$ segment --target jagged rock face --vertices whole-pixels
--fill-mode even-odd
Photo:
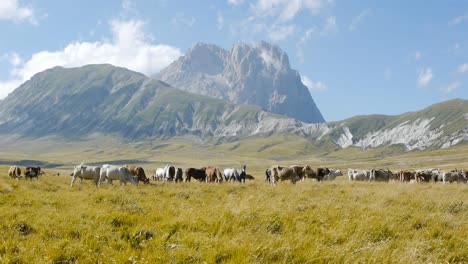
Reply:
[[[279,48],[262,41],[256,44],[237,44],[229,52],[213,45],[198,43],[183,56],[163,70],[156,77],[182,90],[226,100],[236,104],[248,104],[260,106],[268,111],[292,117],[306,123],[321,123],[325,121],[307,89],[302,83],[298,72],[290,68],[288,56]]]

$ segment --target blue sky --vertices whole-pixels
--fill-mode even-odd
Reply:
[[[34,74],[57,65],[72,67],[92,63],[110,63],[152,75],[176,59],[198,41],[212,43],[227,49],[240,42],[254,42],[265,40],[281,47],[289,56],[292,67],[298,70],[327,121],[339,120],[359,114],[397,114],[421,109],[431,104],[454,98],[468,98],[468,0],[452,1],[376,1],[312,0],[215,0],[186,1],[170,0],[76,1],[44,0],[0,0],[0,31],[3,35],[0,44],[0,98],[4,98],[11,91]]]

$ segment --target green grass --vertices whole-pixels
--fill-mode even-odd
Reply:
[[[260,139],[256,138],[209,147],[197,139],[179,138],[161,142],[126,143],[98,136],[82,143],[58,142],[54,139],[40,139],[30,142],[1,143],[0,161],[13,164],[19,160],[29,159],[61,164],[58,168],[44,168],[49,175],[59,171],[62,176],[43,176],[38,181],[12,180],[7,176],[8,165],[0,166],[0,263],[93,263],[97,262],[178,263],[265,263],[382,262],[415,263],[468,262],[468,186],[463,184],[416,184],[349,182],[344,175],[333,182],[300,182],[295,186],[286,182],[273,187],[263,183],[263,174],[266,167],[275,164],[310,164],[314,167],[325,166],[345,170],[349,167],[363,168],[388,167],[393,170],[408,168],[438,167],[443,169],[468,168],[466,157],[468,144],[460,144],[450,149],[402,153],[398,146],[364,151],[355,148],[326,152],[321,151],[302,138],[291,136],[283,136]],[[182,167],[214,165],[224,168],[246,163],[248,172],[257,178],[243,185],[226,183],[220,185],[199,183],[161,184],[119,187],[104,186],[98,190],[89,182],[69,188],[71,177],[67,176],[72,165],[84,162],[132,161],[148,169],[160,167],[169,162]]]

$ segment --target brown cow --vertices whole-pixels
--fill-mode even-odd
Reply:
[[[21,178],[21,171],[20,167],[15,165],[16,166],[12,166],[9,168],[8,175],[12,178],[18,180]]]
[[[415,176],[416,181],[419,182],[423,181],[424,182],[430,182],[432,180],[432,176],[433,176],[431,171],[429,170],[423,170],[421,171],[416,171]]]
[[[142,182],[145,184],[149,184],[149,178],[147,178],[144,170],[142,167],[133,165],[125,165],[125,167],[129,170],[131,174],[137,178],[137,180]]]
[[[43,174],[40,167],[26,167],[24,174],[26,179],[29,178],[31,179],[35,177],[37,180],[38,178],[38,176]]]
[[[207,166],[205,171],[206,175],[206,182],[212,182],[221,183],[222,181],[222,175],[219,169],[215,167],[209,166]]]
[[[293,168],[294,171],[297,176],[298,176],[299,180],[305,181],[305,178],[312,178],[316,177],[317,174],[315,172],[309,165],[301,166],[294,165],[290,167]]]
[[[397,173],[399,176],[399,181],[402,182],[410,182],[410,181],[415,179],[415,172],[406,170],[402,170],[404,171],[400,171]]]
[[[302,179],[301,175],[308,175],[310,166],[301,167],[301,166],[282,167],[277,165],[278,166],[275,166],[270,169],[271,173],[271,177],[270,180],[273,185],[275,185],[277,181],[281,181],[290,180],[292,184],[295,184],[297,180],[301,180]]]
[[[190,168],[186,169],[184,173],[185,175],[185,182],[190,182],[191,180],[191,178],[193,178],[202,182],[204,182],[206,179],[206,168],[204,167],[200,169]]]

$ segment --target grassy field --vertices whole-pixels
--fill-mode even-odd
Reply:
[[[297,152],[287,148],[280,138],[269,142],[255,141],[204,147],[193,142],[181,140],[143,145],[113,145],[109,142],[102,142],[94,148],[90,144],[41,145],[40,150],[28,148],[29,153],[18,151],[25,148],[16,144],[16,151],[6,143],[0,151],[0,159],[3,163],[33,160],[55,165],[44,170],[50,175],[41,177],[38,181],[10,180],[7,175],[8,165],[0,166],[0,263],[172,263],[274,263],[376,262],[415,263],[468,262],[468,186],[464,184],[416,184],[349,182],[345,175],[332,182],[300,182],[295,186],[286,182],[273,187],[263,182],[263,172],[266,167],[278,163],[286,165],[305,163],[343,169],[350,167],[366,168],[375,167],[388,167],[392,169],[434,167],[443,168],[468,168],[467,144],[448,149],[400,154],[400,149],[392,148],[363,151],[353,148],[325,153],[306,151],[307,146]],[[169,183],[134,186],[107,186],[97,189],[89,182],[70,188],[70,166],[82,162],[134,162],[152,170],[168,162],[184,167],[213,164],[222,167],[246,163],[248,172],[257,178],[243,185],[231,183],[215,184],[190,183],[176,184]],[[301,143],[290,138],[292,146],[300,147]],[[57,171],[63,176],[49,176]]]

